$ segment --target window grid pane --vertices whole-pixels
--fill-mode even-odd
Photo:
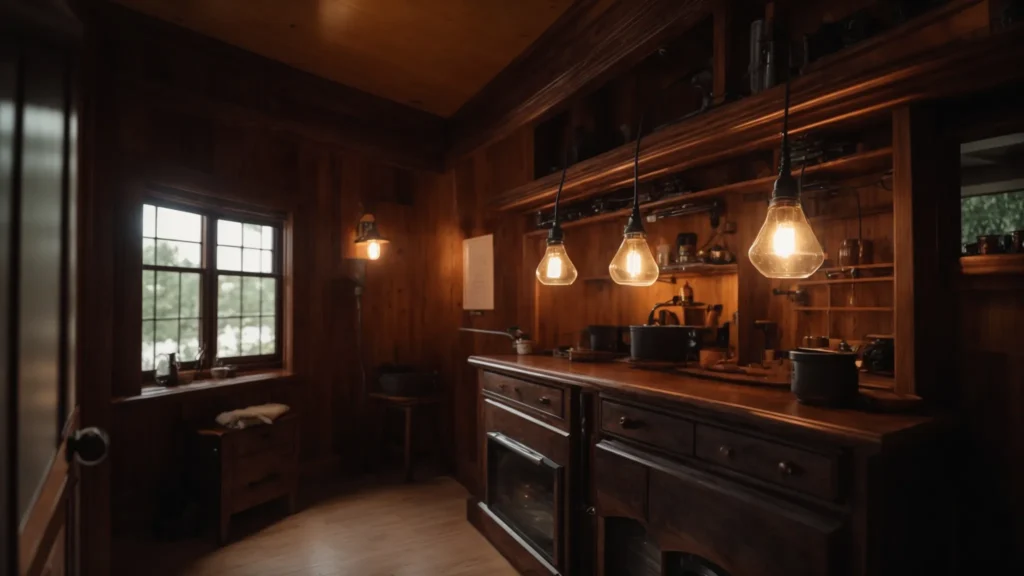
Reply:
[[[276,302],[276,277],[261,277],[218,275],[218,357],[225,358],[264,355],[272,355],[276,353],[276,309],[272,307]]]
[[[206,331],[201,313],[204,282],[215,278],[217,295],[215,320],[217,356],[228,358],[276,355],[277,289],[275,250],[277,229],[273,226],[217,219],[216,239],[205,238],[204,214],[145,204],[142,211],[142,328],[141,365],[144,372],[155,369],[162,354],[177,353],[181,361],[194,361]],[[205,259],[204,242],[215,239],[216,269],[243,272],[247,275],[219,275],[214,270],[208,278],[202,270]]]
[[[241,271],[255,273],[271,274],[275,273],[274,256],[274,246],[276,230],[270,226],[227,220],[217,219],[217,269],[225,271]]]

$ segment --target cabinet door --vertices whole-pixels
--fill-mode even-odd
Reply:
[[[775,500],[763,494],[696,471],[680,468],[670,472],[652,468],[649,473],[649,488],[648,525],[665,550],[674,550],[699,556],[721,566],[727,573],[748,576],[801,575],[818,576],[836,573],[838,564],[836,548],[841,522],[794,505]]]

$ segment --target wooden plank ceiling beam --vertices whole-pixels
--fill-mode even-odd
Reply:
[[[711,0],[578,0],[536,41],[463,106],[449,121],[449,163],[477,148],[506,136],[527,123],[541,119],[567,99],[595,88],[602,82],[639,62],[656,50],[660,44],[681,34],[711,14]]]

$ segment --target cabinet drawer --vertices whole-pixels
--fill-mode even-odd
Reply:
[[[239,458],[269,451],[289,453],[293,450],[295,437],[295,420],[291,418],[281,418],[273,424],[252,427],[231,435],[229,441],[231,445],[229,452],[230,457]]]
[[[232,488],[243,489],[265,483],[269,480],[285,478],[291,471],[291,466],[294,460],[291,455],[274,452],[267,452],[241,458],[230,464],[231,468],[230,475]]]
[[[601,427],[604,432],[644,443],[662,450],[682,455],[693,455],[694,422],[662,414],[645,409],[606,400],[601,400]]]
[[[245,486],[234,489],[231,493],[231,502],[229,508],[233,513],[246,510],[252,507],[281,497],[291,492],[292,488],[289,479],[285,476],[279,475],[270,475],[255,481]]]
[[[757,478],[799,490],[823,499],[832,500],[837,497],[837,463],[835,458],[791,447],[706,425],[698,425],[696,433],[696,453],[697,457]]]
[[[494,373],[483,372],[483,388],[499,396],[560,418],[564,418],[564,389],[521,380]]]

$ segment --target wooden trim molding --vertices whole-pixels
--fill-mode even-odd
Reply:
[[[530,122],[539,120],[569,98],[596,87],[602,82],[646,58],[662,43],[677,36],[711,14],[711,0],[578,0],[536,41],[463,106],[449,121],[449,163],[486,144],[501,139]]]
[[[960,237],[959,222],[943,217],[951,210],[958,211],[959,193],[959,143],[940,128],[938,105],[916,105],[895,110],[892,117],[893,164],[893,218],[896,223],[893,239],[894,267],[894,332],[897,348],[895,371],[896,393],[913,394],[931,400],[943,389],[937,381],[936,358],[954,358],[948,337],[937,335],[935,320],[943,316],[952,298],[949,282],[945,282],[956,254],[948,239]],[[950,369],[947,362],[942,370]]]

